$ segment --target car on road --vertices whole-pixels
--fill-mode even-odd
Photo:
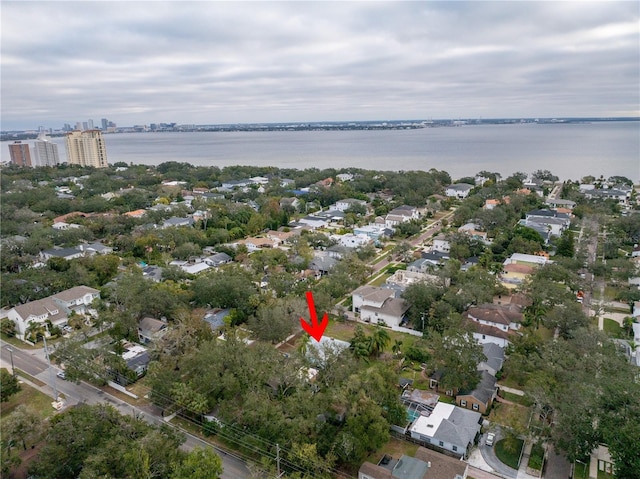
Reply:
[[[485,442],[486,446],[490,446],[489,447],[493,446],[495,438],[495,433],[490,432],[490,433],[487,434],[487,437]]]
[[[65,372],[64,371],[61,371],[57,372],[56,376],[61,379],[65,380],[66,378]]]

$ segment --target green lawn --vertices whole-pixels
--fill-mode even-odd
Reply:
[[[573,478],[576,479],[588,479],[589,471],[588,465],[583,463],[578,462],[574,462],[574,474]]]
[[[23,404],[39,414],[44,419],[52,415],[55,411],[52,406],[53,399],[30,386],[22,382],[21,387],[21,391],[11,397],[9,401],[5,402],[0,405],[0,428],[3,420],[7,416],[19,405]]]
[[[366,460],[375,464],[386,454],[388,454],[397,459],[403,455],[414,457],[419,445],[414,443],[395,438],[391,438],[387,443],[375,452],[369,455]]]
[[[337,339],[349,342],[353,338],[356,325],[361,325],[366,335],[371,335],[375,330],[376,326],[368,324],[358,323],[350,321],[338,321],[330,320],[324,335]],[[390,341],[385,351],[388,352],[392,352],[392,346],[396,340],[402,341],[401,351],[404,351],[413,345],[419,337],[385,328],[390,337]]]
[[[604,331],[610,336],[616,338],[620,338],[624,337],[624,331],[622,327],[617,322],[612,319],[608,318],[604,318],[603,323]]]
[[[29,350],[36,349],[43,347],[42,341],[35,346],[32,346],[27,343],[16,338],[17,337],[8,336],[0,332],[0,338],[4,341],[16,347],[16,348]]]
[[[531,453],[528,462],[528,467],[538,470],[542,470],[543,461],[544,455],[544,449],[540,443],[535,443],[532,447]]]
[[[605,471],[598,470],[597,477],[597,479],[614,479],[615,477],[614,475],[606,473]]]
[[[494,447],[496,455],[501,462],[514,469],[518,469],[520,456],[524,441],[513,438],[505,438],[496,442]]]
[[[500,391],[500,396],[509,401],[528,407],[532,406],[533,402],[528,398],[526,396],[522,396],[504,391]]]
[[[386,281],[386,280],[392,275],[388,273],[384,273],[379,276],[373,281],[369,283],[370,285],[375,286],[380,286],[384,285]]]

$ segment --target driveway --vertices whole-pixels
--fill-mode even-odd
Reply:
[[[485,462],[498,474],[504,477],[516,479],[518,475],[518,471],[506,465],[499,460],[495,454],[494,446],[487,446],[485,444],[487,433],[484,433],[481,438],[478,447]],[[495,433],[494,445],[505,436],[504,435],[498,426],[495,430],[491,431]]]
[[[544,473],[543,474],[544,479],[567,479],[571,478],[571,465],[567,459],[563,456],[558,454],[554,451],[553,446],[549,446],[548,455]]]

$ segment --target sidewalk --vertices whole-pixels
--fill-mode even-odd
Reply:
[[[525,441],[524,453],[522,455],[520,465],[518,470],[517,479],[532,479],[534,478],[536,479],[540,476],[534,476],[527,473],[527,467],[533,444],[531,441]]]

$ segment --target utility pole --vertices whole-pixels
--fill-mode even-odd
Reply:
[[[46,337],[47,336],[43,335],[44,347],[50,375],[50,380],[52,381],[54,392],[54,397],[55,401],[58,401],[58,393],[54,374],[51,365],[48,348],[47,349]]]
[[[12,371],[12,375],[15,377],[16,375],[13,358],[13,349],[9,347],[5,348],[10,352],[11,364]]]
[[[282,475],[280,465],[280,451],[279,444],[276,444],[276,448],[277,454],[276,453],[277,471],[277,478],[279,479]]]

